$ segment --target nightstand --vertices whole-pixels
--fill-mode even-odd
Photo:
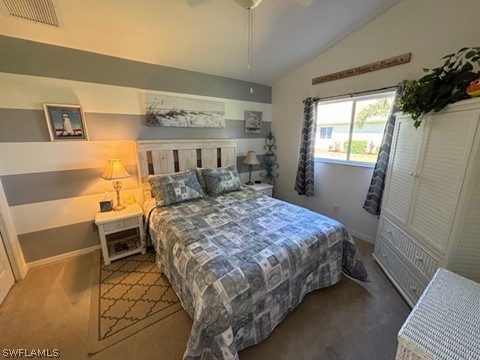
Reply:
[[[143,212],[140,206],[136,203],[131,205],[127,205],[126,209],[119,211],[101,212],[97,212],[95,216],[95,223],[98,227],[104,261],[105,265],[109,265],[113,261],[140,252],[145,253],[145,243],[143,227]]]
[[[245,186],[252,189],[257,192],[261,193],[270,197],[272,197],[273,190],[273,186],[269,184],[263,183],[259,183],[261,184],[245,185]]]

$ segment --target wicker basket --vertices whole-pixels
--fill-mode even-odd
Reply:
[[[417,360],[431,359],[454,360],[480,360],[480,284],[453,273],[443,268],[439,268],[399,332],[398,337],[399,344],[397,350],[396,359],[413,359]]]

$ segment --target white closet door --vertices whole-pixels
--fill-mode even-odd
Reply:
[[[480,156],[480,150],[476,158],[475,171],[473,175],[473,184],[470,184],[470,189],[466,192],[467,196],[464,200],[466,204],[465,213],[461,220],[457,233],[457,245],[454,252],[450,257],[452,258],[450,269],[454,272],[458,274],[480,283],[480,166],[479,162]]]
[[[423,153],[417,174],[413,204],[410,214],[409,227],[435,248],[445,254],[446,249],[467,165],[478,120],[478,114],[461,111],[430,116],[427,121],[428,131],[423,148]]]
[[[388,170],[387,189],[385,193],[387,194],[383,205],[383,209],[402,223],[406,225],[411,204],[411,201],[414,189],[416,165],[419,150],[424,129],[422,126],[416,130],[411,119],[401,118],[397,120],[394,136],[392,153],[390,155],[390,162]]]
[[[14,283],[14,278],[6,252],[4,248],[2,236],[0,232],[0,305],[4,299],[7,295],[10,289]]]

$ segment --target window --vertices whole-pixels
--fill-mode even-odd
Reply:
[[[317,127],[315,155],[318,158],[350,163],[374,164],[377,159],[389,110],[392,105],[394,93],[393,92],[350,98],[346,100],[340,100],[324,102],[319,102],[317,106]]]
[[[332,137],[332,133],[333,127],[320,127],[319,129],[319,133],[320,139],[331,139]]]

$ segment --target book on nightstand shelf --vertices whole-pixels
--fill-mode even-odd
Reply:
[[[113,241],[108,244],[109,252],[112,255],[121,253],[129,251],[133,249],[137,249],[139,246],[138,241],[138,237],[136,236],[133,236],[121,239],[120,239]]]

